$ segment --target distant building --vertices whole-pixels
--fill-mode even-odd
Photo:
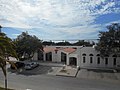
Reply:
[[[107,55],[103,58],[100,57],[100,53],[97,51],[96,51],[94,47],[90,47],[76,46],[47,46],[43,48],[45,49],[44,50],[43,53],[36,53],[34,57],[35,60],[39,60],[53,62],[62,62],[66,64],[67,65],[73,65],[83,67],[101,67],[116,68],[119,66],[120,66],[120,57],[118,57],[115,55]]]

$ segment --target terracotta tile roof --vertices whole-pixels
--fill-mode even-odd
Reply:
[[[62,48],[50,47],[44,47],[44,49],[43,49],[45,53],[52,52],[57,50],[57,51],[61,50],[67,53],[71,53],[77,50],[73,48]]]
[[[56,50],[56,48],[50,47],[44,47],[44,49],[43,49],[45,53],[51,52]]]
[[[77,50],[73,48],[64,48],[63,51],[68,53],[72,53],[73,52]]]

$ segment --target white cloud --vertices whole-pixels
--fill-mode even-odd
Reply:
[[[110,1],[104,0],[11,0],[13,1],[7,0],[0,0],[0,22],[3,26],[10,27],[26,28],[30,29],[31,28],[41,28],[45,31],[43,32],[49,32],[49,30],[51,34],[51,30],[49,29],[53,29],[54,31],[54,32],[52,31],[53,34],[60,35],[61,32],[63,32],[72,36],[73,35],[75,35],[79,33],[90,33],[98,31],[100,29],[99,25],[96,24],[92,25],[97,17],[100,15],[109,13],[118,12],[116,13],[120,12],[119,7],[115,7],[116,4],[120,3],[120,1],[117,2],[117,0],[108,0]],[[38,31],[43,31],[40,29],[38,29]],[[36,32],[35,30],[34,34]]]

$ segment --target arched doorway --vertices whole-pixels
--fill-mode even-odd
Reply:
[[[46,53],[46,61],[52,61],[52,52],[48,52],[50,53]]]
[[[70,57],[69,60],[69,64],[72,65],[77,66],[77,58],[75,57]]]
[[[65,63],[66,64],[67,59],[67,55],[65,53],[61,52],[61,62]]]

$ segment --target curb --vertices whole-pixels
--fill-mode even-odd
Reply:
[[[72,76],[62,75],[57,75],[56,73],[56,76],[60,76],[67,77],[71,77],[76,78],[76,76]]]

